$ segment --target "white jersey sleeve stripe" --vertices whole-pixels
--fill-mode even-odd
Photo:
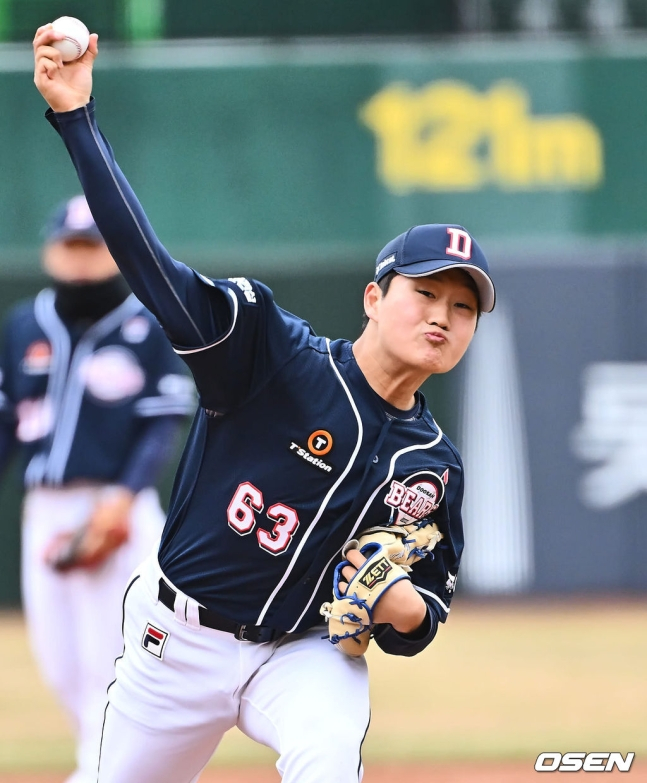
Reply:
[[[232,322],[228,331],[216,341],[207,345],[192,349],[183,349],[173,346],[173,350],[179,355],[185,355],[197,353],[210,349],[224,342],[232,333],[235,327],[238,315],[239,305],[236,295],[229,288],[227,291],[234,303]]]
[[[445,613],[449,614],[451,608],[445,604],[436,594],[430,591],[418,586],[414,584],[414,588],[419,592],[431,598],[443,609]]]

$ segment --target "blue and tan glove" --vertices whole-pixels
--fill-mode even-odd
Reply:
[[[348,582],[345,592],[340,588],[340,584],[346,584],[346,580],[342,573],[342,569],[350,564],[348,560],[342,561],[335,569],[333,583],[333,601],[322,605],[320,612],[328,621],[329,639],[338,649],[350,656],[355,657],[363,655],[368,646],[374,621],[373,616],[375,607],[385,592],[399,580],[409,578],[404,569],[390,560],[384,547],[378,543],[367,543],[361,547],[355,539],[345,545],[342,555],[351,549],[358,549],[367,559]]]
[[[363,531],[359,539],[349,541],[341,552],[343,557],[351,549],[358,549],[367,559],[349,581],[342,575],[342,570],[351,563],[347,560],[342,561],[335,569],[333,581],[333,601],[322,604],[320,612],[328,621],[329,639],[338,649],[352,657],[362,656],[368,647],[374,622],[374,609],[380,599],[391,586],[401,579],[408,579],[408,573],[415,562],[429,555],[442,537],[436,523],[422,525],[412,524],[404,526],[374,527]],[[345,591],[343,587],[348,581]]]
[[[420,524],[412,523],[400,526],[371,527],[362,532],[358,539],[360,548],[371,542],[380,543],[385,549],[390,560],[399,565],[408,573],[414,563],[428,556],[443,536],[435,523]]]

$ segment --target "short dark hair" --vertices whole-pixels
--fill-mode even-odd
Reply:
[[[480,297],[479,291],[475,281],[470,274],[462,270],[465,278],[466,283],[476,296],[477,302],[477,319],[476,328],[478,328],[478,323],[482,313]],[[392,281],[398,273],[395,271],[391,271],[382,278],[378,283],[378,285],[382,293],[382,297],[386,296]],[[363,315],[361,329],[362,333],[366,328],[370,320],[365,312]]]

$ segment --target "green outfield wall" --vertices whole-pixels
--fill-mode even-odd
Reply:
[[[556,245],[592,235],[629,239],[645,234],[647,163],[647,103],[642,99],[647,76],[647,45],[636,42],[620,50],[610,47],[507,45],[433,46],[225,46],[142,46],[129,50],[105,48],[97,66],[95,90],[99,120],[162,238],[177,255],[208,267],[222,262],[299,269],[325,261],[342,265],[367,263],[384,242],[410,224],[433,221],[462,222],[480,238]],[[43,102],[31,84],[29,52],[5,49],[0,54],[2,180],[0,184],[0,264],[5,268],[34,269],[39,227],[52,202],[78,189],[64,147],[42,117]]]
[[[219,0],[105,0],[89,3],[85,0],[0,0],[0,40],[30,40],[37,27],[64,14],[81,18],[92,31],[101,31],[105,40],[167,37],[171,38],[242,37],[260,36],[269,37],[343,35],[425,35],[455,32],[459,30],[459,14],[454,0],[400,0],[396,3],[386,0],[321,0],[317,4],[301,0],[285,0],[279,5],[262,0],[240,0],[236,4]]]
[[[471,552],[460,579],[475,592],[566,592],[647,590],[644,561],[647,550],[647,470],[643,456],[647,393],[647,146],[644,140],[647,123],[647,42],[632,38],[621,43],[408,45],[398,44],[147,44],[127,49],[102,46],[94,87],[100,123],[159,235],[174,255],[210,275],[258,276],[274,288],[279,304],[311,321],[317,333],[352,339],[359,333],[362,289],[372,274],[373,260],[384,243],[416,222],[462,223],[479,239],[490,260],[500,296],[494,315],[484,317],[463,366],[425,388],[438,421],[467,455],[466,537]],[[43,118],[45,105],[33,87],[28,46],[0,46],[0,310],[39,287],[40,229],[52,205],[79,190],[66,150]],[[0,604],[18,601],[18,482],[8,476],[0,490]]]

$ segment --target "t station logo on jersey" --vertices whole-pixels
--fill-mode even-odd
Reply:
[[[445,487],[448,481],[449,473],[447,469],[443,474],[442,478],[430,471],[421,471],[412,475],[403,481],[392,480],[389,491],[384,500],[385,504],[392,508],[389,524],[404,525],[418,522],[429,517],[433,512],[437,510],[444,496]]]
[[[307,448],[304,448],[294,441],[291,442],[289,447],[291,452],[319,469],[329,473],[333,470],[333,466],[320,458],[329,453],[333,446],[333,439],[331,434],[325,430],[321,429],[313,432],[309,437],[307,443]]]

